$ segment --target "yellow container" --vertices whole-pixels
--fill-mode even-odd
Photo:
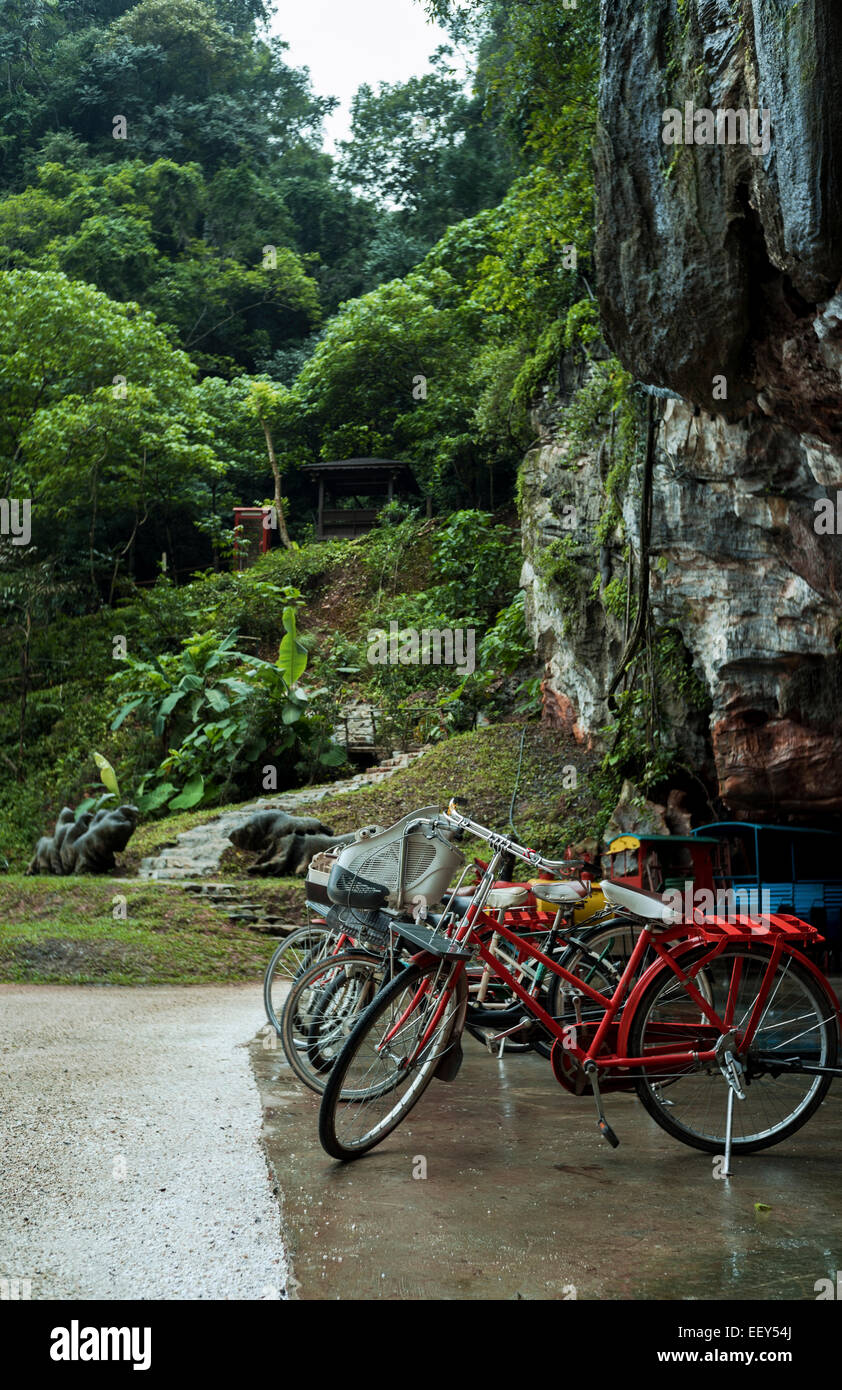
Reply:
[[[598,883],[593,882],[589,893],[574,910],[572,919],[574,924],[578,925],[587,920],[606,906],[605,897]],[[558,904],[539,899],[541,880],[531,880],[529,885],[536,895],[538,909],[554,914],[557,910]]]

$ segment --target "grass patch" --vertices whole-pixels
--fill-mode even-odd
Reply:
[[[488,726],[454,736],[430,749],[421,759],[386,780],[355,791],[338,792],[296,807],[296,814],[318,816],[339,835],[374,821],[387,827],[414,809],[433,804],[444,809],[452,796],[460,797],[472,818],[505,832],[517,774],[522,731],[527,730],[513,820],[523,841],[553,857],[570,842],[593,834],[604,809],[589,785],[599,759],[564,732],[536,723],[509,723]],[[179,814],[138,828],[121,858],[127,874],[136,872],[140,859],[174,843],[179,834],[236,807],[228,807]],[[262,893],[281,893],[285,913],[296,911],[295,890],[303,891],[300,880],[269,880],[248,878],[250,893],[263,903]],[[255,855],[236,852],[233,846],[222,855],[218,878],[227,880],[244,878]],[[575,790],[564,789],[564,769],[575,767],[578,785]]]
[[[430,804],[445,808],[452,795],[460,798],[468,815],[479,822],[505,832],[517,776],[521,737],[525,727],[523,757],[513,819],[522,842],[544,851],[550,858],[561,852],[572,838],[588,836],[602,808],[589,791],[590,776],[599,760],[564,732],[536,724],[498,724],[457,735],[438,745],[405,770],[372,787],[333,795],[298,809],[301,814],[318,814],[340,834],[374,821],[386,826],[417,808]],[[576,768],[578,789],[564,790],[564,768]]]
[[[194,897],[179,887],[155,882],[120,883],[100,878],[33,879],[16,875],[0,878],[0,982],[142,985],[229,983],[260,980],[277,941],[228,921],[223,910]],[[114,898],[118,893],[126,897],[126,919],[113,917]]]

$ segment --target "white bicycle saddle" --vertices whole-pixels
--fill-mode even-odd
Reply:
[[[556,882],[548,881],[533,882],[532,889],[536,897],[541,900],[561,904],[566,904],[580,901],[588,895],[588,889],[583,882],[572,880],[565,880]]]
[[[604,894],[606,901],[613,905],[622,907],[632,914],[647,921],[656,921],[664,925],[672,925],[680,920],[680,916],[657,895],[627,887],[608,880],[603,880],[600,885]]]
[[[489,892],[485,906],[490,909],[506,909],[520,906],[526,901],[530,890],[520,887],[513,887],[506,889],[493,889]]]

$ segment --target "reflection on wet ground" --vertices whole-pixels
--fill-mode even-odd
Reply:
[[[279,1051],[251,1048],[265,1109],[266,1146],[279,1184],[298,1298],[473,1299],[816,1299],[816,1281],[834,1277],[842,1262],[840,1149],[842,1145],[842,1082],[836,1082],[818,1113],[798,1134],[765,1153],[734,1160],[732,1179],[717,1178],[715,1158],[680,1144],[658,1129],[633,1095],[607,1095],[607,1115],[622,1143],[613,1151],[597,1133],[593,1101],[566,1094],[553,1079],[548,1063],[533,1053],[497,1059],[466,1038],[464,1066],[453,1084],[434,1083],[404,1124],[369,1156],[344,1167],[325,1156],[317,1139],[318,1097],[299,1086]]]

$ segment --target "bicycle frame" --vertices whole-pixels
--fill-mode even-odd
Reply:
[[[616,1051],[600,1054],[646,951],[652,949],[656,957],[630,995],[636,1001],[656,971],[668,967],[706,1020],[714,1041],[735,1031],[733,1018],[742,965],[736,961],[722,1018],[693,983],[694,977],[732,941],[759,939],[750,929],[720,931],[720,919],[710,919],[707,932],[696,923],[655,930],[646,922],[611,997],[600,992],[499,921],[489,917],[482,909],[504,852],[544,868],[557,869],[558,865],[462,816],[451,812],[443,819],[485,839],[495,851],[475,895],[454,932],[454,943],[473,946],[474,954],[495,977],[501,979],[526,1008],[581,1067],[597,1071],[609,1069],[641,1070],[657,1058],[659,1065],[686,1065],[691,1059],[695,1067],[718,1062],[716,1046],[691,1051],[659,1050],[644,1056],[629,1056],[626,1049],[634,1008],[627,1009],[619,1029]],[[485,943],[496,934],[510,942],[518,950],[560,978],[574,990],[605,1010],[588,1047],[582,1049],[576,1038],[577,1024],[559,1022],[519,983]],[[772,950],[746,1027],[734,1034],[737,1049],[748,1049],[762,1020],[777,967],[785,953],[805,959],[786,939],[787,919],[780,918],[781,931],[768,929],[759,938],[771,943]],[[429,1041],[465,964],[458,964],[407,1064],[414,1063]],[[430,986],[424,981],[405,1012],[383,1041],[390,1041]],[[711,947],[686,973],[680,962],[687,951],[706,944]],[[666,946],[684,938],[683,945],[677,951]],[[699,1024],[692,1026],[693,1041],[699,1040]],[[827,993],[829,987],[820,974],[814,970]],[[839,1007],[829,991],[836,1008],[836,1022],[840,1024]],[[777,918],[769,917],[770,925],[779,926]]]

